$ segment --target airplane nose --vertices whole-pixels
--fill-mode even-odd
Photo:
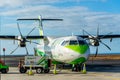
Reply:
[[[65,46],[65,47],[74,51],[78,53],[83,54],[88,50],[89,46],[87,45],[69,45]]]

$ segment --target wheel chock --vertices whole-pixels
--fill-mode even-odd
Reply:
[[[56,67],[56,63],[54,66],[53,74],[57,74]]]
[[[29,69],[28,74],[29,75],[34,75],[34,74],[31,69],[30,71]]]
[[[28,75],[34,75],[33,71],[32,70],[32,66],[31,64],[30,69],[28,72]]]
[[[85,74],[87,73],[86,69],[86,65],[84,64],[83,63],[83,68],[82,73]]]
[[[57,74],[57,71],[55,70],[53,70],[53,74]]]

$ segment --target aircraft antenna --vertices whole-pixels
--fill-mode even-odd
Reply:
[[[74,33],[72,31],[72,36],[74,36]]]

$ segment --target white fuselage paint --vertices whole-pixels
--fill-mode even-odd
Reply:
[[[69,63],[76,59],[81,58],[79,57],[83,57],[87,60],[89,56],[90,52],[90,51],[89,47],[86,52],[83,54],[78,53],[73,50],[69,49],[64,46],[61,45],[64,41],[77,40],[79,39],[80,40],[86,41],[81,38],[76,37],[78,36],[71,36],[69,37],[65,37],[53,39],[54,40],[48,41],[51,42],[47,45],[45,45],[46,52],[50,55],[51,54],[52,59],[53,59],[60,62]],[[40,48],[39,46],[38,48]]]

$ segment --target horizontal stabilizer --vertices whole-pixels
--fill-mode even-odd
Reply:
[[[63,19],[43,19],[45,18],[40,19],[36,18],[31,18],[33,19],[17,19],[17,21],[23,21],[27,20],[25,21],[29,20],[27,21],[32,20],[37,20],[40,21],[38,20],[47,21],[63,21]]]

